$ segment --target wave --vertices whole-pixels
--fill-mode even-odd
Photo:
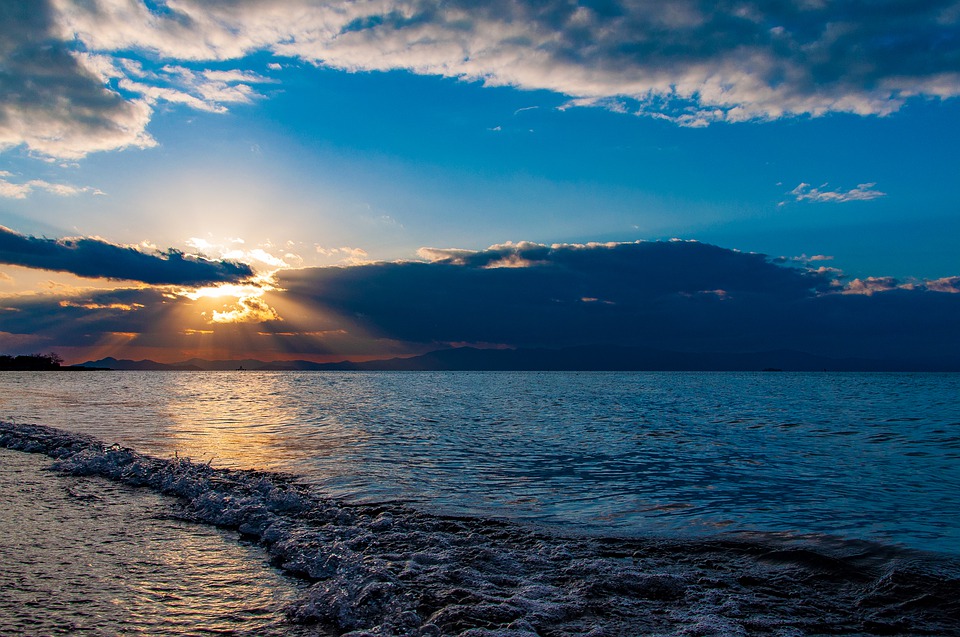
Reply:
[[[83,435],[44,426],[0,423],[0,446],[52,456],[55,470],[75,475],[95,475],[179,497],[177,515],[189,520],[231,528],[260,544],[278,568],[312,582],[286,611],[294,623],[319,623],[326,630],[354,636],[460,635],[466,637],[673,635],[765,635],[788,637],[811,634],[878,635],[960,635],[960,565],[955,559],[870,543],[784,535],[722,536],[704,540],[567,536],[544,529],[493,520],[434,515],[396,503],[354,504],[327,497],[289,474],[223,469],[184,458],[160,459]]]

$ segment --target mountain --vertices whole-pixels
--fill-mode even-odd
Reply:
[[[149,371],[203,371],[202,367],[182,363],[168,364],[160,363],[150,360],[145,360],[135,361],[127,359],[117,359],[112,357],[108,357],[97,361],[89,361],[74,367],[110,369],[113,370],[136,371],[146,370]]]
[[[946,359],[938,362],[897,361],[851,358],[838,359],[789,350],[741,353],[696,353],[604,345],[575,347],[560,349],[481,349],[466,347],[433,351],[419,356],[359,362],[345,361],[330,363],[320,363],[304,360],[264,362],[254,359],[209,361],[197,358],[173,364],[164,364],[148,360],[136,361],[109,358],[83,363],[84,367],[98,367],[121,370],[210,370],[343,371],[359,370],[380,371],[614,371],[750,371],[773,370],[800,371],[960,371],[960,361]]]

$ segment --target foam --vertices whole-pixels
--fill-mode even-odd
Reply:
[[[657,538],[567,537],[536,528],[490,520],[437,516],[393,503],[356,505],[330,498],[286,474],[222,469],[184,458],[158,459],[86,436],[43,426],[0,423],[0,445],[55,457],[54,469],[74,475],[95,475],[179,497],[178,515],[188,519],[238,530],[260,544],[279,568],[314,582],[287,611],[293,622],[312,623],[348,636],[458,635],[471,637],[669,635],[767,635],[783,637],[820,633],[960,635],[960,567],[953,561],[861,542],[815,543],[812,539],[765,536],[685,541]]]

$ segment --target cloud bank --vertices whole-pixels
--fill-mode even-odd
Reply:
[[[597,104],[693,126],[841,112],[869,115],[891,114],[912,97],[951,98],[960,94],[960,7],[952,0],[891,0],[878,4],[851,1],[722,2],[631,0],[500,0],[478,3],[468,0],[377,0],[329,2],[306,0],[171,0],[155,4],[132,0],[10,0],[2,5],[2,92],[0,145],[24,144],[38,152],[66,158],[104,149],[153,144],[145,129],[154,104],[165,100],[208,110],[223,110],[227,104],[249,102],[259,95],[252,86],[267,79],[240,70],[196,69],[205,63],[238,60],[258,51],[349,71],[382,71],[399,69],[525,89],[546,89],[570,97],[569,105]],[[147,68],[144,56],[168,62]]]
[[[688,241],[635,243],[544,245],[526,242],[498,245],[482,251],[428,249],[430,261],[379,263],[279,271],[276,284],[258,296],[231,305],[199,295],[171,296],[158,287],[99,291],[68,298],[50,294],[0,300],[0,314],[7,341],[31,337],[31,346],[68,351],[72,347],[86,347],[97,355],[144,357],[177,360],[204,353],[203,346],[219,348],[215,357],[247,355],[264,359],[322,357],[335,360],[414,354],[451,345],[478,344],[493,347],[552,347],[609,344],[695,352],[752,352],[789,349],[833,357],[859,357],[911,361],[932,367],[960,364],[960,277],[909,282],[880,277],[845,282],[834,269],[802,267],[794,262]]]
[[[0,263],[52,271],[67,272],[84,277],[139,281],[148,284],[193,286],[238,281],[251,277],[254,271],[247,265],[230,261],[213,261],[186,255],[174,249],[156,254],[148,254],[133,248],[112,244],[97,238],[55,239],[39,238],[21,234],[0,225]]]
[[[689,351],[755,351],[788,348],[824,355],[907,358],[960,355],[960,347],[950,335],[960,328],[960,300],[952,278],[926,283],[867,286],[857,280],[846,286],[832,269],[789,266],[760,254],[744,253],[698,242],[676,241],[577,245],[505,244],[481,251],[426,249],[421,254],[431,262],[383,263],[345,268],[316,268],[280,272],[279,283],[287,299],[312,308],[321,316],[338,315],[347,327],[389,339],[421,343],[481,343],[528,347],[558,347],[607,343]]]

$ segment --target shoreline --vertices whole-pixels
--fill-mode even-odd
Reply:
[[[923,559],[919,553],[849,545],[833,553],[804,542],[651,539],[563,537],[507,522],[437,516],[393,504],[356,505],[327,498],[288,475],[247,470],[217,469],[181,458],[162,460],[103,443],[92,437],[41,426],[0,423],[0,446],[54,456],[56,469],[70,475],[95,475],[179,497],[183,518],[235,530],[264,549],[282,570],[306,580],[311,587],[287,609],[294,621],[324,625],[337,631],[372,630],[382,635],[459,634],[466,630],[510,630],[509,634],[740,634],[798,635],[828,631],[846,634],[960,634],[960,567],[956,560]]]
[[[174,635],[186,632],[227,633],[245,637],[308,637],[317,633],[289,623],[283,611],[303,584],[270,567],[259,548],[241,540],[236,532],[180,520],[170,514],[172,498],[98,477],[59,475],[51,470],[48,456],[0,448],[0,530],[4,539],[0,544],[0,633],[11,637],[60,634],[83,635]]]

